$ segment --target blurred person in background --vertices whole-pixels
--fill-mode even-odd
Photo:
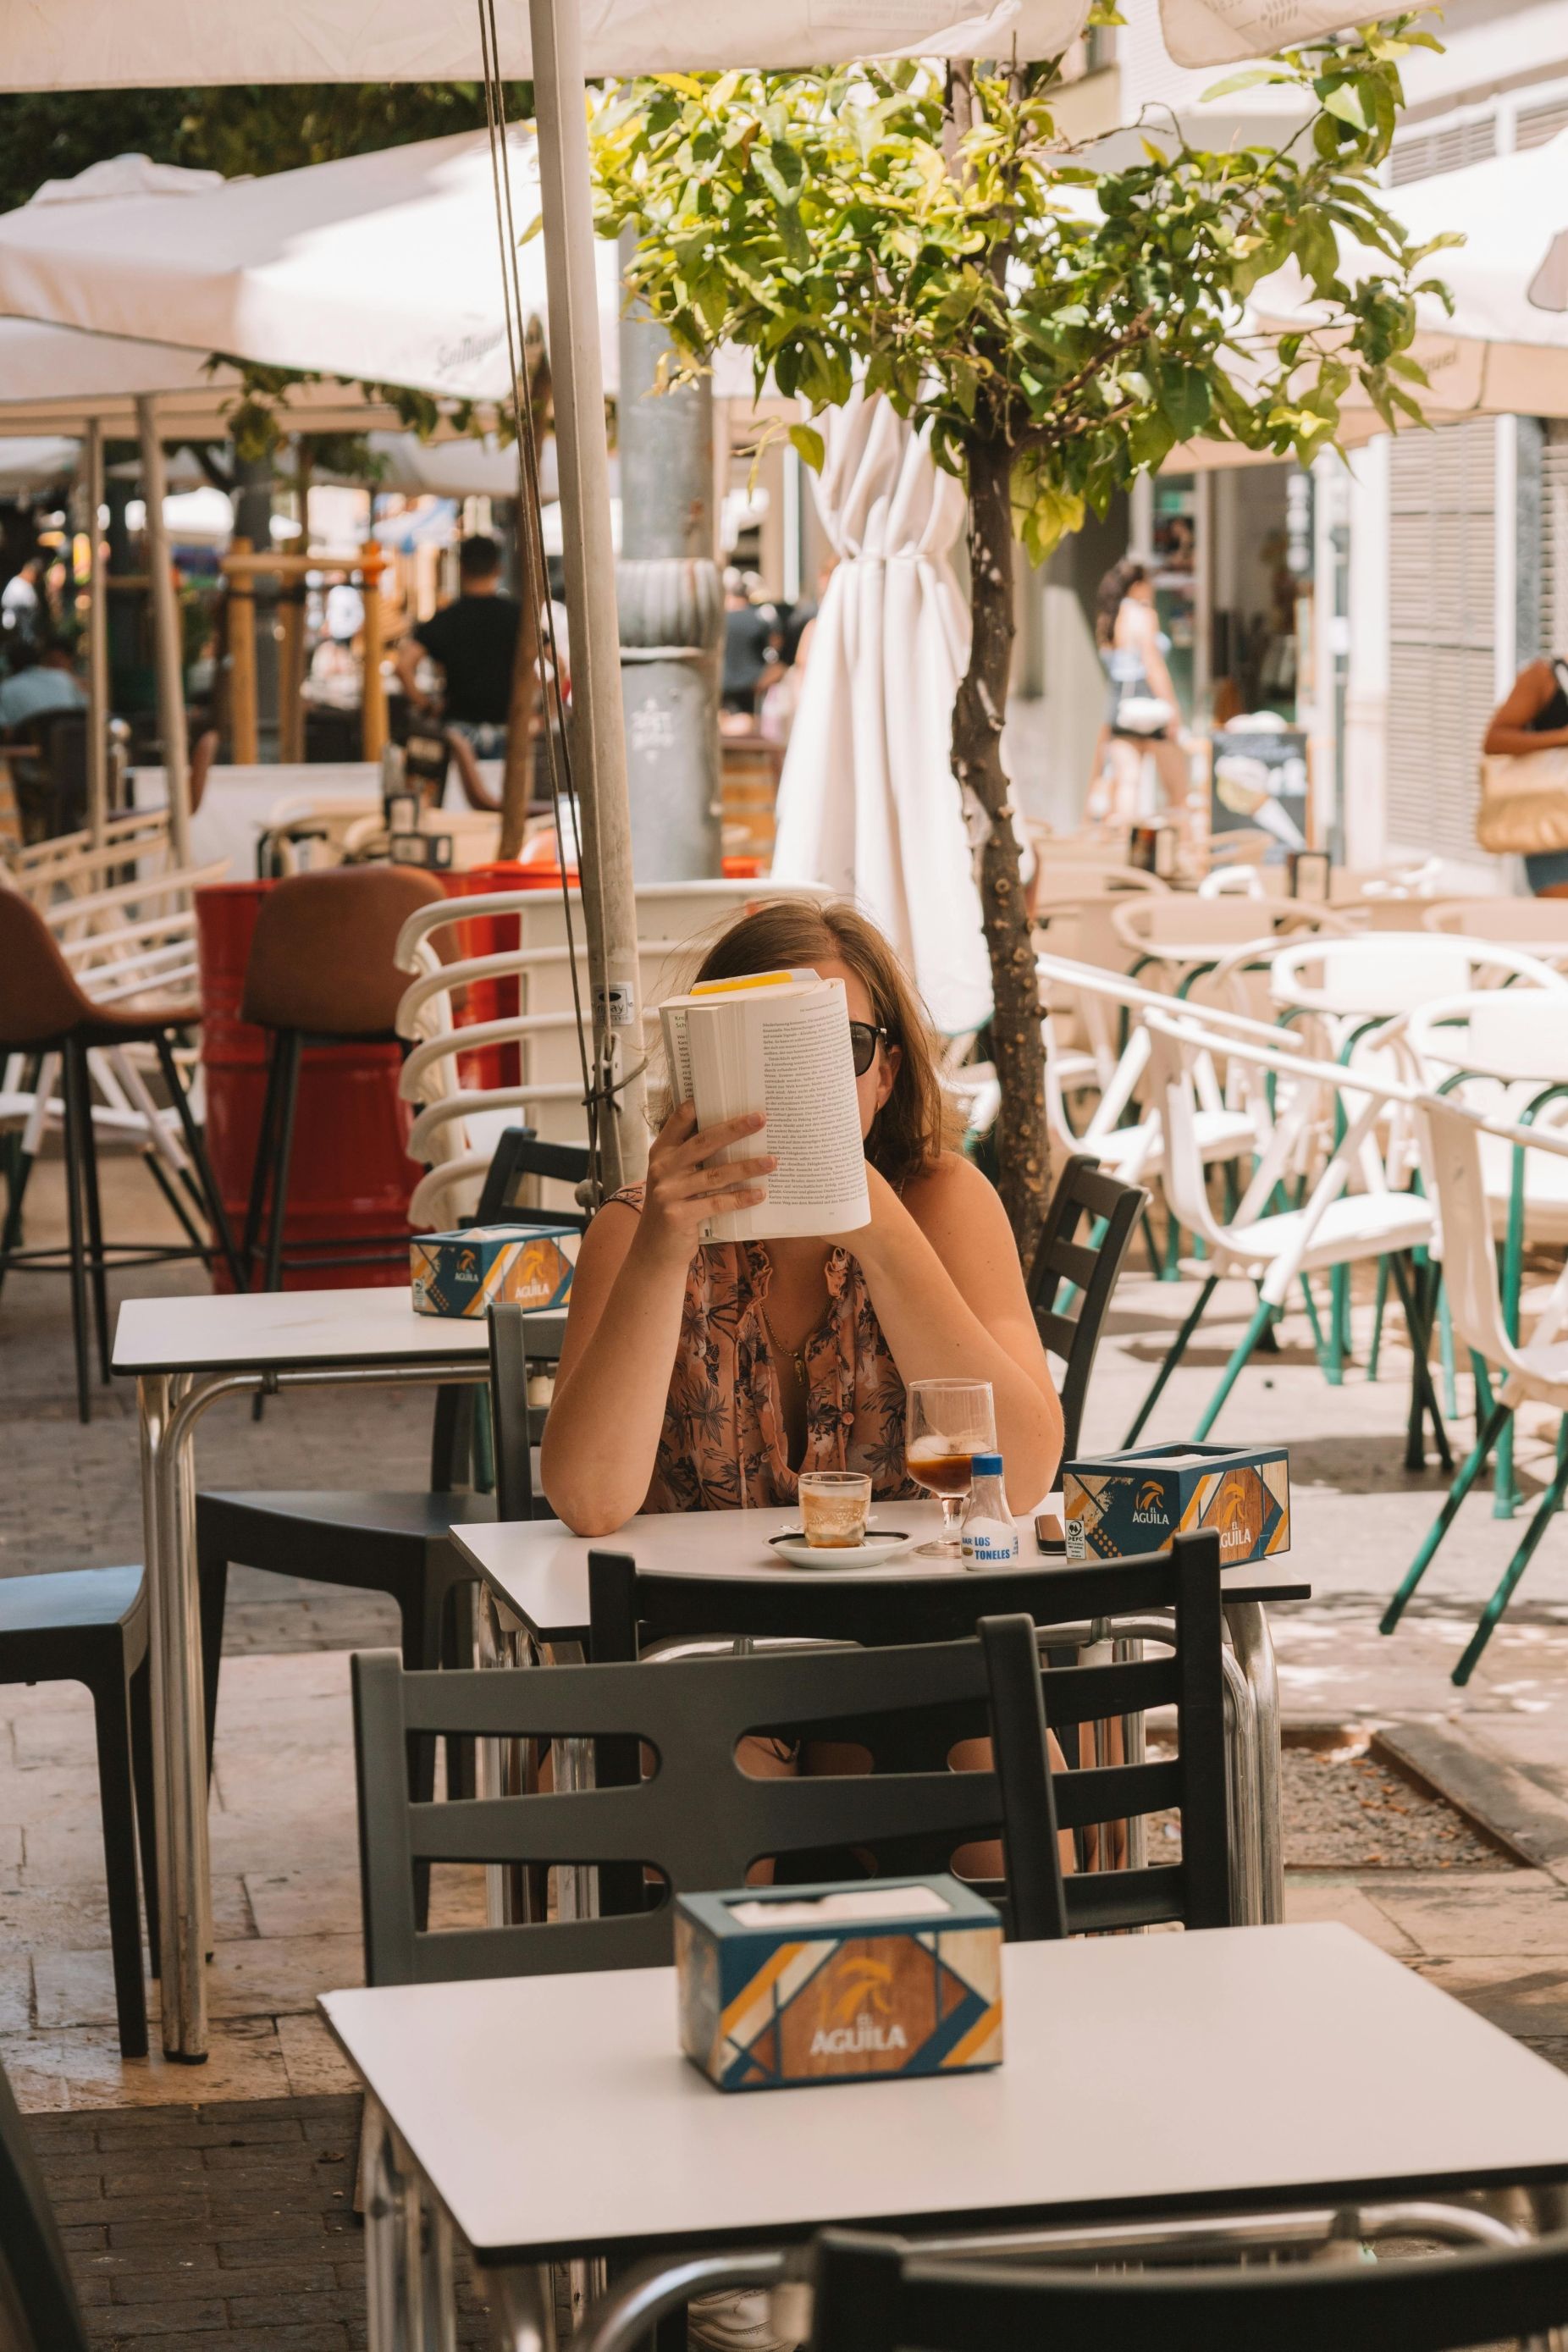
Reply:
[[[500,551],[493,538],[478,534],[460,542],[458,551],[459,595],[428,620],[416,623],[397,648],[395,662],[398,676],[413,709],[462,733],[479,759],[503,757],[521,608],[500,590]],[[419,685],[418,671],[426,656],[442,671],[443,689],[438,702]]]
[[[1517,676],[1510,692],[1493,714],[1481,747],[1487,758],[1534,760],[1534,755],[1549,751],[1568,752],[1568,666],[1559,659],[1542,657],[1528,664]],[[1540,792],[1544,797],[1542,814],[1537,820],[1543,840],[1540,849],[1521,851],[1528,882],[1533,895],[1555,898],[1568,897],[1568,846],[1550,846],[1552,836],[1568,843],[1568,789],[1559,785],[1559,774],[1566,762],[1541,762]]]
[[[35,549],[0,592],[0,627],[9,646],[28,643],[43,635],[48,616],[45,583],[47,557],[42,550]]]
[[[1177,737],[1180,712],[1166,661],[1171,643],[1158,625],[1152,572],[1142,562],[1130,556],[1113,567],[1102,579],[1097,601],[1096,644],[1108,681],[1107,710],[1098,740],[1087,813],[1093,821],[1125,824],[1159,814],[1157,806],[1143,807],[1145,760],[1151,756],[1162,801],[1178,806],[1185,797],[1188,778]]]
[[[69,654],[58,644],[28,637],[14,646],[10,674],[0,682],[0,730],[11,730],[42,716],[86,709],[87,694],[72,670]]]
[[[762,696],[781,677],[784,669],[779,656],[782,633],[773,609],[753,602],[744,575],[732,566],[725,573],[725,625],[721,695],[723,711],[754,721]]]

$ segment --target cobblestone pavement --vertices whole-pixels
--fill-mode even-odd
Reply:
[[[212,1815],[215,1912],[212,2053],[194,2107],[188,2071],[120,2060],[114,2032],[89,1708],[73,1686],[0,1691],[0,2059],[39,2131],[100,2340],[129,2345],[148,2335],[334,2352],[358,2341],[363,2283],[352,2216],[353,2084],[314,2014],[317,1994],[361,1972],[347,1650],[395,1638],[390,1602],[238,1570],[231,1580]],[[1365,1304],[1355,1318],[1361,1355],[1340,1389],[1321,1380],[1300,1315],[1285,1323],[1280,1351],[1248,1367],[1225,1412],[1220,1433],[1291,1443],[1295,1565],[1314,1585],[1312,1602],[1275,1612],[1286,1721],[1322,1756],[1380,1744],[1343,1821],[1297,1770],[1289,1916],[1342,1920],[1559,2063],[1568,2055],[1568,1543],[1554,1525],[1470,1686],[1457,1692],[1447,1675],[1524,1522],[1493,1518],[1488,1496],[1474,1496],[1394,1639],[1377,1633],[1378,1613],[1437,1507],[1443,1478],[1401,1469],[1409,1356],[1390,1335],[1379,1381],[1365,1379]],[[141,1557],[134,1395],[124,1384],[96,1392],[91,1428],[75,1423],[67,1293],[58,1277],[13,1276],[0,1299],[0,1406],[9,1456],[0,1522],[0,1576]],[[245,1401],[217,1406],[203,1423],[197,1471],[204,1485],[419,1485],[428,1441],[429,1401],[417,1392],[285,1395],[255,1425]],[[1095,1376],[1084,1447],[1116,1445],[1193,1292],[1131,1275],[1123,1284]],[[1148,1435],[1184,1434],[1235,1341],[1250,1294],[1228,1285]],[[1405,1822],[1394,1769],[1444,1792],[1492,1834],[1490,1846]],[[156,1233],[160,1205],[139,1169],[114,1167],[107,1190],[110,1231]],[[1555,1432],[1527,1415],[1519,1454],[1522,1483],[1537,1492]],[[439,1916],[476,1917],[480,1893],[471,1874],[437,1890]],[[35,1185],[35,1240],[58,1217],[58,1171],[46,1167]],[[197,1287],[193,1268],[135,1276],[140,1289]],[[1369,1806],[1391,1832],[1371,1840]]]
[[[342,2095],[158,2107],[132,2115],[110,2111],[37,2116],[31,2129],[72,2264],[91,2341],[102,2352],[139,2352],[150,2338],[222,2346],[228,2352],[347,2352],[365,2343],[363,2241],[353,2203],[360,2122],[358,2097]],[[474,2292],[466,2258],[458,2254],[457,2344],[465,2352],[490,2342],[485,2306]]]

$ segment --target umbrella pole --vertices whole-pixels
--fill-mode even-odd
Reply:
[[[87,776],[89,833],[95,848],[104,840],[108,811],[108,731],[110,720],[106,561],[100,533],[100,514],[106,497],[102,421],[95,417],[88,423],[85,450],[85,479],[89,558],[88,709]]]
[[[143,395],[136,401],[145,511],[145,531],[153,635],[157,710],[163,758],[173,856],[177,869],[189,866],[189,782],[180,618],[163,513],[167,476],[155,399]]]
[[[581,36],[577,0],[530,0],[541,194],[549,294],[552,387],[559,461],[570,641],[572,761],[581,815],[580,870],[593,1007],[595,1087],[615,1093],[616,1117],[601,1122],[605,1190],[641,1177],[647,1163],[643,1038],[625,736]]]

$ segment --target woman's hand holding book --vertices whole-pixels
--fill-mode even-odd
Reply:
[[[651,1146],[638,1240],[654,1255],[679,1261],[683,1273],[698,1247],[702,1227],[714,1213],[753,1206],[767,1197],[762,1181],[778,1165],[774,1157],[765,1154],[732,1160],[720,1158],[726,1150],[758,1134],[767,1122],[761,1112],[746,1113],[698,1132],[694,1105],[689,1102],[676,1106]]]

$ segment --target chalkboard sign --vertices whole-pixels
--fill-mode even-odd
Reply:
[[[1303,730],[1258,727],[1241,724],[1216,730],[1212,741],[1211,834],[1216,835],[1228,831],[1261,830],[1270,836],[1265,864],[1282,865],[1289,853],[1308,847],[1308,739]]]

